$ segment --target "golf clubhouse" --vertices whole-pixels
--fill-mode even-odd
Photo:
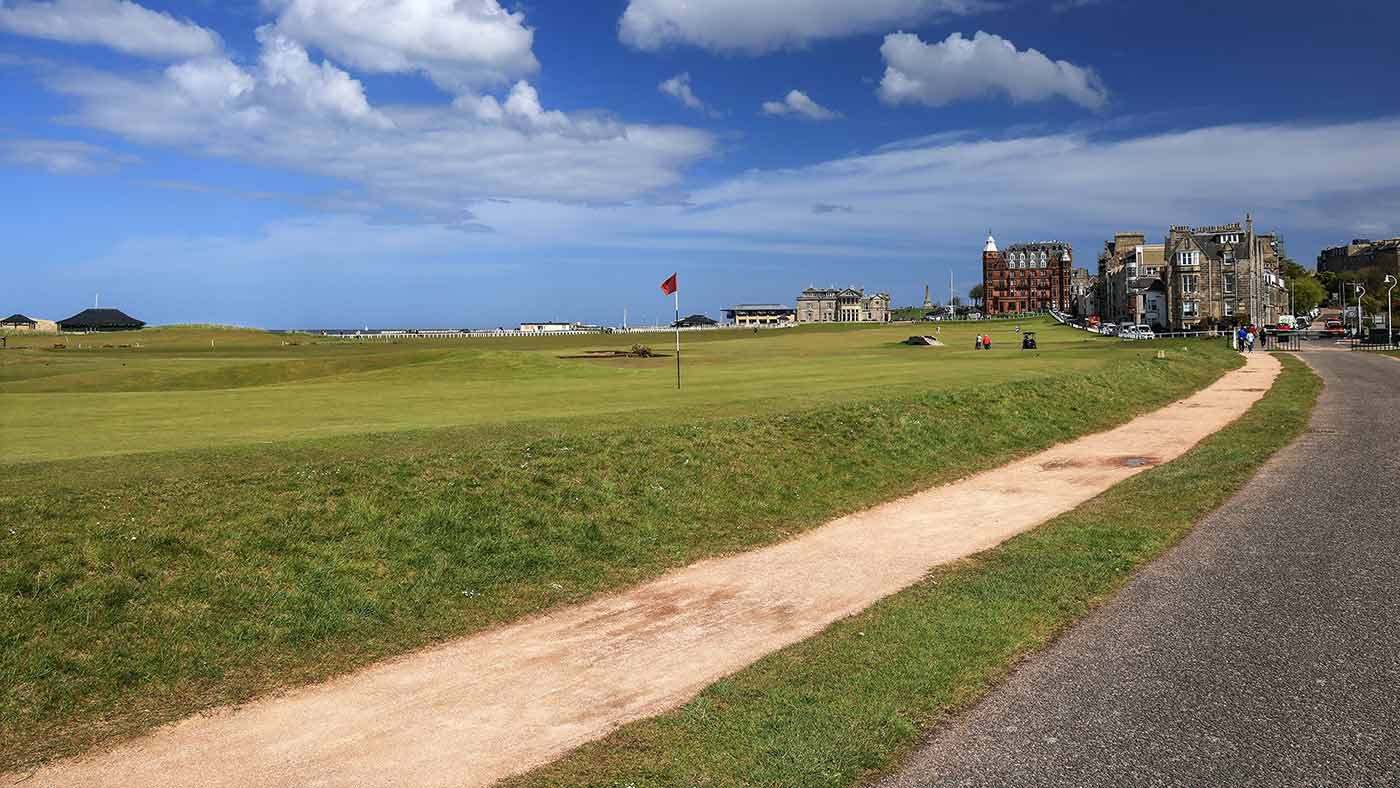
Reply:
[[[777,304],[741,304],[723,310],[726,318],[732,320],[736,326],[754,326],[771,325],[794,322],[796,317],[796,309]]]
[[[137,320],[116,309],[102,308],[91,308],[58,322],[59,329],[66,333],[86,333],[137,330],[147,325],[142,321]]]

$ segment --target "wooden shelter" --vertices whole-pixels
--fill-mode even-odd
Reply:
[[[102,308],[90,308],[66,319],[58,321],[58,326],[62,331],[76,333],[136,330],[145,326],[144,322],[133,318],[116,309]]]

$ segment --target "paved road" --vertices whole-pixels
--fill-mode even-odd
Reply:
[[[1400,786],[1400,459],[1400,364],[1393,359],[1334,350],[1303,354],[1328,383],[1307,433],[1273,458],[1252,483],[1101,609],[1015,673],[1009,682],[929,742],[882,788],[932,786]]]

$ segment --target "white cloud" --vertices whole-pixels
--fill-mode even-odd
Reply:
[[[503,83],[536,71],[539,65],[532,51],[533,30],[525,26],[523,13],[505,11],[497,0],[264,0],[264,4],[278,13],[276,24],[279,33],[299,42],[318,47],[341,62],[365,72],[387,73],[424,72],[444,88],[457,92],[470,88]]]
[[[879,96],[890,105],[905,102],[939,106],[963,99],[1004,94],[1016,102],[1041,101],[1061,96],[1090,109],[1101,108],[1107,102],[1107,92],[1095,71],[1062,60],[1053,61],[1035,49],[1018,51],[1011,41],[979,30],[971,40],[955,32],[942,42],[926,45],[916,34],[898,33],[887,35],[881,48],[886,70],[879,88]]]
[[[762,110],[764,114],[775,116],[791,115],[814,120],[827,120],[841,117],[840,113],[835,112],[822,106],[811,99],[801,91],[793,89],[780,101],[767,101],[762,104]]]
[[[69,43],[103,45],[128,54],[154,58],[186,58],[217,53],[223,48],[218,34],[191,22],[178,20],[169,14],[153,11],[128,0],[53,0],[49,2],[22,0],[7,3],[0,0],[0,31]]]
[[[262,49],[255,65],[246,69],[224,58],[202,58],[173,65],[162,71],[131,75],[83,70],[41,71],[51,88],[78,100],[70,122],[115,133],[135,142],[170,146],[338,179],[365,192],[362,197],[340,200],[341,204],[380,205],[384,212],[458,223],[472,201],[495,197],[602,202],[633,199],[678,183],[683,168],[714,150],[712,135],[689,128],[627,124],[603,114],[546,109],[533,85],[519,80],[505,96],[463,95],[450,105],[372,105],[357,79],[328,62],[314,63],[302,46],[269,27],[258,31]]]
[[[674,97],[687,107],[701,111],[714,116],[718,116],[718,112],[707,106],[693,91],[690,74],[684,71],[658,84],[658,90],[664,94]]]
[[[325,61],[318,65],[312,63],[305,49],[295,42],[267,28],[258,30],[258,39],[262,46],[259,62],[262,83],[268,90],[286,93],[293,104],[315,114],[382,127],[393,125],[384,115],[371,108],[360,83],[344,71]],[[243,93],[241,80],[235,78],[231,87],[235,98]]]
[[[620,40],[635,48],[651,51],[670,45],[692,45],[716,51],[740,51],[755,54],[790,47],[800,47],[817,40],[885,30],[898,26],[917,24],[937,17],[968,14],[995,7],[989,0],[816,0],[630,0],[619,23]]]
[[[20,139],[16,140],[0,140],[0,159],[11,164],[41,169],[53,175],[76,176],[107,174],[140,160],[133,155],[118,153],[101,146],[78,141],[43,139]]]
[[[877,259],[963,260],[973,270],[988,226],[1007,239],[1052,236],[1076,241],[1078,265],[1090,265],[1099,244],[1116,230],[1135,229],[1162,235],[1171,223],[1208,224],[1240,219],[1248,209],[1269,229],[1333,236],[1339,227],[1394,223],[1394,208],[1400,197],[1400,121],[1400,117],[1371,122],[1328,125],[1233,125],[1109,140],[1087,133],[1063,133],[1005,139],[945,138],[790,169],[750,171],[687,193],[687,204],[592,206],[524,202],[475,206],[478,220],[496,229],[492,242],[505,248],[540,249],[565,236],[572,245],[722,255],[741,252]],[[1219,189],[1221,173],[1228,173],[1229,189]]]

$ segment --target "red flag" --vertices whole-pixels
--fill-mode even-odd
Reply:
[[[661,284],[661,289],[665,295],[669,295],[674,294],[678,288],[678,275],[674,272],[671,277],[670,277]]]

